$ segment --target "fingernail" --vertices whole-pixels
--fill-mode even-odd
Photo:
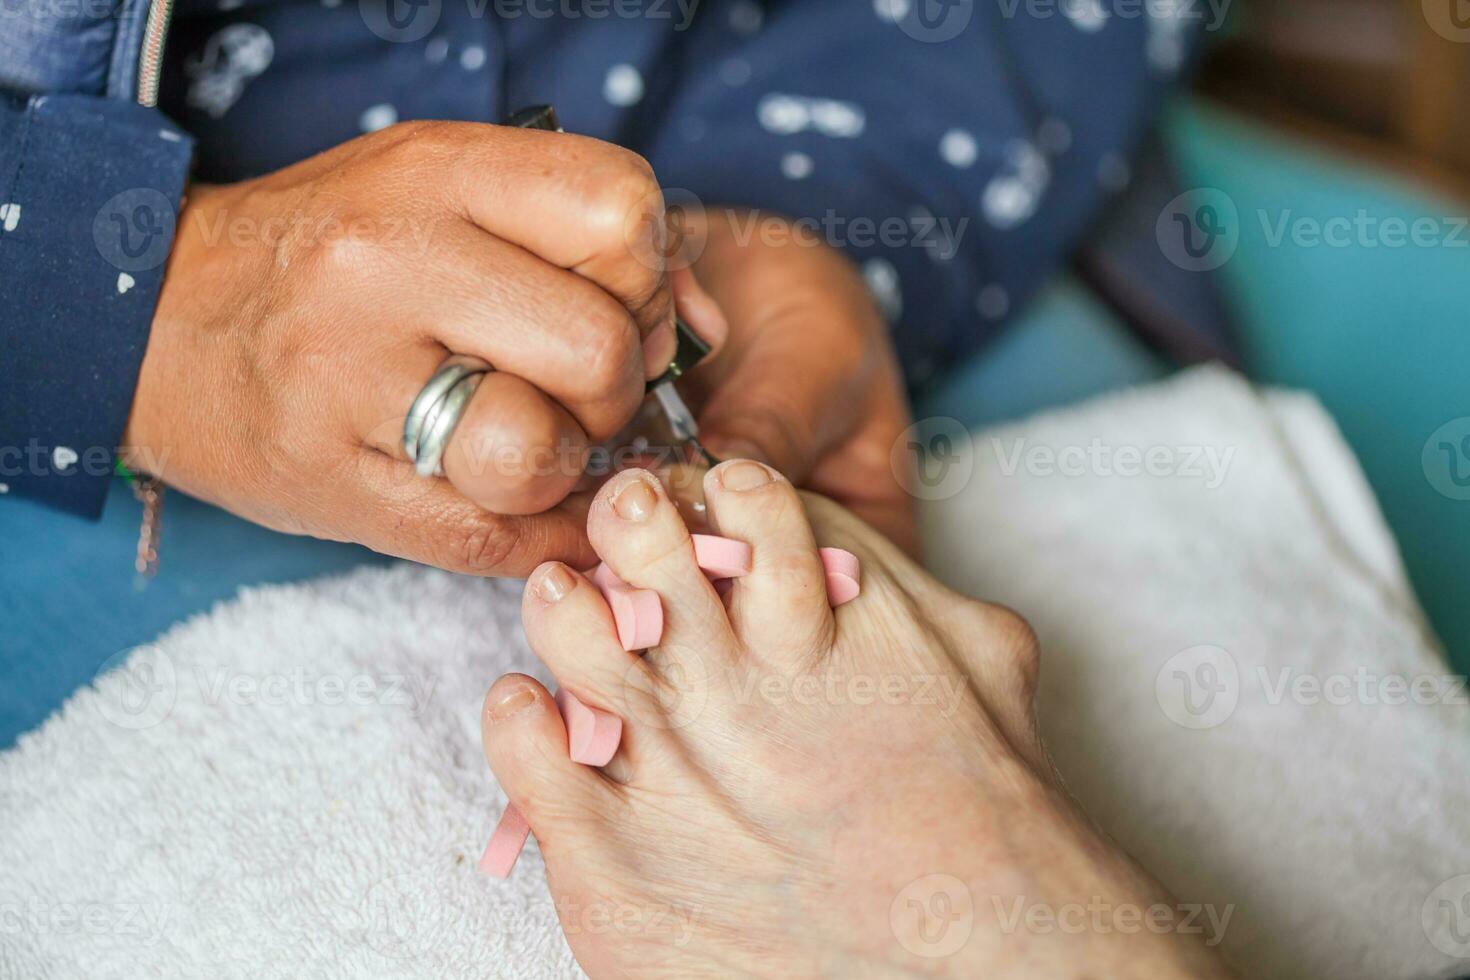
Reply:
[[[720,472],[720,483],[726,490],[743,491],[753,489],[771,482],[772,476],[769,470],[760,463],[747,460],[739,460],[726,465]]]
[[[664,323],[657,326],[644,341],[642,346],[645,378],[650,381],[668,370],[677,350],[677,341],[672,323]]]
[[[670,269],[670,281],[674,291],[677,307],[691,328],[716,350],[722,346],[728,335],[729,330],[728,321],[721,306],[705,289],[692,269],[674,270]]]
[[[617,491],[613,499],[613,508],[620,518],[632,522],[639,523],[645,521],[652,513],[657,501],[654,491],[642,477],[633,477],[622,488]]]
[[[490,711],[490,719],[494,722],[502,722],[525,710],[534,704],[536,700],[535,692],[528,686],[521,685],[493,705]]]
[[[537,591],[542,600],[550,604],[559,603],[575,586],[575,582],[569,570],[564,566],[557,564],[548,569],[541,577],[537,585]]]

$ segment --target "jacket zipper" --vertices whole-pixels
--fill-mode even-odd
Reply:
[[[171,19],[174,0],[151,0],[140,55],[136,99],[143,107],[156,108],[163,69],[164,48]],[[164,487],[162,482],[152,474],[127,474],[134,494],[142,506],[143,512],[135,558],[135,571],[149,579],[157,573]],[[126,473],[126,468],[119,466]]]
[[[145,28],[138,74],[137,101],[141,106],[156,107],[163,68],[163,59],[165,43],[170,24],[174,0],[150,0],[149,12]]]

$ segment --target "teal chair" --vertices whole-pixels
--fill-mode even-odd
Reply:
[[[1470,229],[1460,225],[1470,206],[1439,199],[1386,174],[1350,164],[1216,109],[1185,100],[1168,112],[1163,130],[1188,187],[1222,192],[1239,212],[1239,245],[1220,270],[1221,284],[1236,320],[1246,370],[1255,380],[1313,391],[1337,421],[1376,492],[1427,614],[1459,670],[1470,670],[1470,504],[1446,482],[1470,470],[1470,367]],[[1065,277],[1043,293],[987,356],[961,370],[920,405],[920,414],[949,415],[977,426],[1163,376],[1173,366],[1137,341],[1104,305],[1074,280]],[[1314,241],[1312,230],[1344,217],[1353,225],[1344,243],[1340,219],[1333,241]],[[1419,245],[1396,233],[1428,218]],[[1464,429],[1446,440],[1441,428],[1461,418]]]

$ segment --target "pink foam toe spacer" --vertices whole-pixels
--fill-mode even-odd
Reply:
[[[502,879],[508,877],[527,841],[530,831],[529,825],[514,804],[508,804],[497,825],[479,863],[479,871]]]
[[[826,582],[829,604],[834,608],[854,599],[860,594],[861,586],[860,561],[855,555],[842,549],[825,547],[818,550],[826,573]]]
[[[620,744],[622,721],[618,716],[586,705],[565,689],[558,689],[555,698],[567,729],[570,758],[576,762],[591,766],[604,766],[611,760]]]
[[[703,534],[692,534],[692,538],[697,564],[712,579],[735,578],[750,574],[752,566],[751,548],[748,543],[718,536]]]
[[[643,650],[657,645],[661,638],[663,623],[661,603],[657,593],[650,590],[633,589],[626,586],[609,585],[600,589],[613,615],[620,643],[627,652]]]
[[[599,563],[588,575],[591,582],[601,590],[611,586],[628,587],[626,582],[622,580],[604,563]]]

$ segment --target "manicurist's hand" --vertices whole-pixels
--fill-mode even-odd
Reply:
[[[893,447],[910,421],[897,363],[884,322],[856,266],[840,252],[777,216],[714,209],[682,216],[685,222],[674,230],[693,244],[699,279],[729,319],[730,339],[720,354],[692,377],[702,390],[701,438],[717,456],[757,458],[769,462],[795,483],[838,500],[912,554],[917,545],[912,496],[905,492],[891,460]]]
[[[604,142],[570,135],[478,124],[407,123],[357,139],[280,172],[232,186],[193,188],[183,209],[125,438],[129,462],[194,495],[273,528],[348,541],[455,570],[487,574],[522,574],[546,558],[586,561],[585,498],[573,495],[589,446],[622,429],[673,352],[674,287],[692,302],[690,324],[718,344],[724,322],[686,270],[668,274],[659,262],[663,204],[654,176],[642,158]],[[443,458],[444,478],[419,478],[400,444],[404,418],[418,391],[450,353],[473,355],[494,365],[472,398]]]

